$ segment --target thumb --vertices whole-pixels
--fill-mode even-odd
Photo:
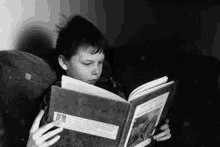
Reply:
[[[41,110],[40,112],[35,119],[31,129],[30,132],[33,133],[39,129],[40,122],[44,114],[44,110]]]

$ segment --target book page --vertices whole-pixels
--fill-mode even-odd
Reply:
[[[134,114],[129,130],[127,138],[126,137],[125,147],[129,146],[130,147],[142,147],[147,145],[150,144],[152,135],[153,135],[155,130],[155,126],[157,126],[159,119],[160,118],[164,107],[170,92],[167,92],[151,100],[141,104],[136,107]]]
[[[77,91],[83,93],[91,94],[96,96],[105,97],[103,98],[113,99],[119,101],[128,102],[121,97],[111,92],[106,90],[90,84],[83,82],[79,80],[74,79],[70,77],[64,75],[62,76],[61,87],[65,89]]]
[[[158,79],[151,81],[140,86],[133,90],[129,96],[130,97],[135,94],[138,93],[142,92],[143,91],[157,86],[163,84],[167,82],[168,78],[169,77],[165,76],[163,77],[162,77]]]
[[[148,89],[147,89],[144,91],[138,93],[138,92],[133,94],[132,96],[128,98],[128,101],[131,101],[140,97],[143,95],[145,95],[152,92],[156,90],[164,87],[169,85],[173,83],[175,81],[171,81],[167,83],[164,83],[164,84]]]
[[[58,120],[62,122],[56,127],[61,127],[66,129],[84,133],[97,136],[114,140],[116,140],[117,134],[118,134],[119,126],[114,125],[101,122],[93,120],[70,115],[58,112],[54,112],[53,121]]]

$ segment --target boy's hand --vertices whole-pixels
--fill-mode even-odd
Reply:
[[[157,141],[163,141],[167,140],[171,138],[171,132],[169,126],[168,122],[169,124],[169,120],[167,119],[165,124],[160,127],[160,129],[162,132],[158,134],[153,136],[153,139]]]
[[[62,128],[58,128],[54,130],[49,132],[47,132],[48,130],[52,128],[58,124],[58,122],[56,121],[50,123],[45,125],[40,128],[39,127],[40,122],[43,116],[44,112],[42,109],[41,111],[35,119],[35,120],[30,131],[29,139],[28,140],[27,147],[47,147],[52,145],[59,140],[60,136],[57,135],[57,136],[54,135],[59,133],[64,129]],[[48,141],[45,141],[48,139],[54,136],[54,138]],[[45,134],[44,134],[46,131],[47,133]]]

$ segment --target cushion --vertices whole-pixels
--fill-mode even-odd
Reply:
[[[49,87],[56,81],[56,74],[44,60],[32,54],[26,52],[14,50],[4,50],[0,52],[0,108],[0,146],[20,146],[26,142],[29,132],[29,130],[32,125],[34,119],[39,112],[40,105],[41,99],[44,94]],[[7,137],[7,141],[3,140]]]

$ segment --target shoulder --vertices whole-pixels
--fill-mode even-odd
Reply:
[[[41,110],[42,108],[45,112],[45,113],[42,119],[40,124],[42,125],[47,122],[49,109],[49,104],[51,93],[51,88],[52,87],[48,88],[47,92],[45,93],[42,101],[40,107]],[[56,81],[53,85],[61,87],[61,81]]]
[[[58,81],[53,84],[53,85],[61,87],[61,81]]]
[[[44,96],[44,102],[47,101],[48,101],[51,91],[51,87],[50,86]],[[57,81],[53,84],[52,85],[52,86],[56,86],[61,87],[61,81]]]

